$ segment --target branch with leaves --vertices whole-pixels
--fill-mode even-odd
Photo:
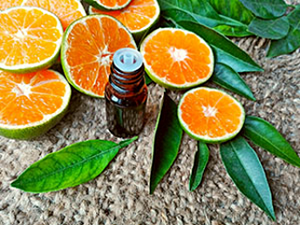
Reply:
[[[300,159],[289,143],[283,137],[270,123],[260,118],[251,116],[247,116],[245,122],[242,132],[236,137],[233,140],[220,144],[220,152],[223,163],[228,174],[238,189],[250,200],[269,215],[271,219],[276,220],[275,214],[272,203],[272,196],[268,182],[263,168],[256,153],[248,143],[245,138],[249,139],[252,143],[258,146],[289,163],[300,168]],[[183,133],[178,121],[177,116],[176,104],[165,92],[160,114],[157,123],[153,148],[153,154],[151,175],[150,184],[150,193],[153,193],[155,188],[172,166],[178,154],[182,137]],[[193,191],[197,189],[201,183],[205,169],[209,159],[209,149],[208,145],[202,142],[198,142],[198,148],[194,160],[194,165],[190,175],[189,190]]]
[[[266,38],[271,40],[267,55],[269,57],[275,57],[280,55],[292,53],[300,47],[300,28],[299,24],[300,16],[300,6],[289,5],[283,0],[264,1],[246,0],[203,0],[191,1],[159,0],[161,6],[163,18],[175,22],[179,24],[183,21],[187,21],[203,25],[209,27],[218,32],[226,36],[233,37],[245,37],[254,35],[259,37]]]

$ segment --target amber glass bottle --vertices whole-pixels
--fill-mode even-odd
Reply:
[[[147,87],[145,81],[143,60],[141,55],[137,50],[126,48],[116,52],[114,56],[108,83],[105,88],[106,110],[106,115],[108,128],[113,135],[124,138],[138,135],[142,130],[144,125],[145,111],[148,93]]]

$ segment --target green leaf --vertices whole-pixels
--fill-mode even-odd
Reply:
[[[118,144],[110,141],[98,140],[93,140],[77,143],[69,146],[59,151],[50,154],[33,164],[20,175],[11,185],[11,186],[27,192],[40,193],[61,190],[69,187],[73,187],[86,182],[96,177],[105,169],[112,159],[116,156],[120,149],[128,145],[137,139],[137,137],[132,138],[132,139],[121,142]]]
[[[187,20],[196,21],[207,26],[212,27],[219,25],[220,23],[219,19],[220,19],[219,15],[218,15],[208,2],[200,0],[193,0],[189,1],[181,0],[158,0],[161,9],[161,13],[163,17],[167,17],[171,18],[175,21],[182,20]]]
[[[248,24],[252,21],[254,17],[251,11],[244,7],[242,3],[238,0],[209,0],[209,2],[219,15],[221,19],[223,19],[227,21],[231,21],[235,23],[240,23],[240,25],[238,26],[228,25],[224,24],[213,27],[213,29],[218,31],[224,35],[228,36],[239,37],[243,37],[247,36],[252,35],[247,29]]]
[[[163,17],[172,18],[174,21],[187,20],[196,22],[212,28],[222,26],[226,26],[227,30],[232,30],[232,34],[236,36],[247,36],[251,34],[247,30],[247,25],[244,24],[237,20],[223,16],[218,14],[208,1],[204,0],[193,0],[189,1],[183,0],[158,0],[161,8],[161,14]]]
[[[213,28],[213,29],[226,36],[233,37],[246,37],[251,35],[253,34],[249,32],[246,27],[234,27],[226,25],[219,25]]]
[[[147,85],[149,85],[153,82],[151,78],[145,73],[145,81]]]
[[[239,0],[209,0],[209,2],[216,11],[220,14],[227,17],[234,19],[234,20],[242,22],[244,24],[248,25],[254,18],[252,12],[245,7],[244,6]]]
[[[245,82],[240,76],[240,75],[231,68],[229,66],[219,63],[217,63],[215,67],[214,73],[212,77],[212,81],[217,84],[225,88],[245,97],[249,99],[254,101],[256,100],[247,84]]]
[[[177,106],[169,96],[165,93],[160,112],[157,120],[155,132],[155,136],[153,149],[152,160],[152,165],[150,179],[150,194],[152,194],[159,183],[170,168],[173,164],[177,156],[180,147],[181,141],[183,135],[183,131],[179,123],[177,116]]]
[[[267,57],[274,57],[285,54],[291,53],[293,52],[300,47],[300,18],[300,6],[298,5],[294,11],[287,16],[288,20],[290,24],[290,27],[288,35],[282,39],[274,41],[272,41],[269,49],[267,55]]]
[[[300,15],[300,5],[297,5],[293,11],[289,14],[287,16],[288,19],[291,26],[291,27],[295,28],[300,26],[299,17],[300,17],[299,13]]]
[[[251,140],[255,144],[275,155],[287,162],[295,166],[300,167],[300,159],[296,153],[290,145],[282,136],[271,124],[264,120],[260,118],[251,116],[247,116],[245,122],[243,130],[243,135]]]
[[[286,11],[288,7],[284,0],[240,0],[246,8],[247,8],[251,11],[258,17],[266,19],[272,19],[280,17],[285,14]]]
[[[288,35],[290,25],[288,20],[286,17],[282,17],[277,19],[271,20],[265,20],[257,18],[254,19],[249,26],[249,31],[256,35],[260,37],[276,40],[280,39]]]
[[[238,72],[247,72],[264,71],[261,67],[254,62],[248,54],[238,47],[230,40],[224,36],[213,30],[207,27],[195,22],[187,21],[181,21],[176,23],[183,28],[193,32],[197,34],[205,40],[215,50],[216,58],[216,62],[225,64],[229,66],[233,69]]]
[[[207,165],[209,158],[209,150],[206,144],[201,142],[198,142],[198,150],[195,155],[193,168],[190,177],[189,186],[189,190],[192,191],[194,191],[200,184],[202,180],[203,174]]]
[[[221,157],[227,172],[239,190],[248,198],[255,204],[264,211],[274,220],[276,219],[272,203],[272,197],[271,193],[265,173],[261,164],[255,152],[246,141],[246,140],[239,136],[228,143],[221,144],[220,149]]]
[[[160,27],[164,27],[162,28],[169,27],[176,28],[180,28],[180,26],[174,22],[174,21],[169,18],[169,19],[164,18],[166,17],[160,17]]]

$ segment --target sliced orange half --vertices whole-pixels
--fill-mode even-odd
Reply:
[[[199,88],[193,89],[185,93],[180,101],[178,108],[178,117],[181,124],[186,133],[197,140],[209,143],[220,143],[231,139],[239,133],[243,126],[245,118],[245,111],[241,104],[235,99],[223,91],[204,87]]]
[[[63,26],[64,30],[74,21],[86,15],[86,13],[82,5],[79,0],[10,0],[8,1],[0,1],[0,10],[4,10],[11,7],[20,6],[34,6],[43,8],[53,13],[58,16]]]
[[[158,19],[160,14],[160,10],[159,5],[156,0],[132,0],[130,4],[125,8],[121,10],[113,11],[109,11],[99,10],[90,6],[89,11],[90,14],[105,14],[113,16],[126,26],[133,35],[139,40],[143,35]]]
[[[0,135],[10,138],[21,139],[30,139],[39,136],[47,131],[56,124],[65,115],[71,96],[71,90],[70,86],[63,76],[55,71],[47,70],[25,74],[16,74],[0,71]]]
[[[41,8],[33,7],[14,7],[1,12],[0,13],[0,62],[0,69],[17,73],[26,73],[35,71],[50,67],[58,58],[62,41],[63,29],[59,19],[52,13]]]
[[[214,65],[214,56],[210,47],[202,38],[191,32],[179,29],[171,28],[161,28],[153,32],[147,37],[145,39],[141,45],[141,52],[144,57],[145,68],[148,75],[157,83],[167,88],[174,89],[184,89],[199,85],[207,81],[212,76]]]
[[[98,9],[103,10],[109,11],[114,10],[119,10],[126,7],[132,0],[83,0],[87,3]]]
[[[107,82],[114,53],[121,48],[132,48],[137,49],[134,39],[130,33],[119,21],[112,17],[105,15],[91,15],[82,18],[71,24],[64,35],[62,49],[61,53],[62,57],[62,65],[66,76],[69,81],[75,88],[81,92],[94,97],[103,97],[105,86]]]

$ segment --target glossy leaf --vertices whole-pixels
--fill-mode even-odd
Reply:
[[[225,88],[245,97],[249,99],[254,101],[256,100],[247,84],[245,82],[240,76],[240,75],[231,68],[229,66],[219,63],[217,63],[215,67],[214,73],[212,77],[212,81],[217,84]]]
[[[239,136],[227,143],[221,144],[220,149],[221,157],[227,172],[237,187],[243,194],[264,211],[274,220],[276,220],[274,211],[272,203],[272,197],[271,193],[265,173],[261,164],[255,152],[246,141],[246,140]]]
[[[69,146],[59,151],[50,154],[33,164],[20,175],[11,185],[11,186],[27,192],[38,193],[54,191],[76,186],[86,182],[94,178],[100,174],[117,154],[121,148],[125,147],[138,138],[136,137],[132,138],[132,139],[121,142],[118,144],[110,141],[98,140],[93,140],[77,143]]]
[[[163,17],[172,18],[175,22],[186,20],[197,22],[201,24],[212,28],[222,26],[226,26],[224,27],[228,28],[223,30],[232,30],[232,34],[236,34],[238,36],[247,36],[250,34],[247,30],[247,25],[244,24],[237,20],[232,19],[225,16],[219,15],[216,11],[210,4],[207,0],[195,0],[191,1],[181,0],[158,0],[160,5],[162,13],[161,13]]]
[[[209,0],[209,2],[212,6],[218,13],[222,15],[233,19],[237,21],[239,21],[246,25],[248,25],[254,18],[252,12],[245,7],[244,6],[239,0]]]
[[[256,35],[257,36],[270,39],[277,40],[287,36],[290,27],[288,19],[286,17],[282,17],[277,19],[271,20],[265,20],[257,18],[254,19],[249,26],[249,31]]]
[[[195,22],[185,21],[175,22],[183,28],[191,31],[197,34],[203,38],[214,50],[216,55],[216,60],[218,63],[222,63],[229,66],[237,72],[248,72],[263,71],[261,67],[254,62],[248,54],[238,47],[230,40],[224,36],[213,30],[207,27]]]
[[[203,174],[206,168],[209,158],[209,150],[206,144],[202,142],[198,142],[198,149],[195,155],[193,168],[190,177],[189,186],[189,190],[192,191],[194,191],[200,184],[202,180]]]
[[[247,36],[252,35],[247,29],[248,24],[252,21],[254,17],[251,11],[244,7],[242,3],[238,0],[209,0],[209,2],[219,15],[221,19],[223,19],[227,21],[233,21],[234,23],[238,23],[241,25],[237,26],[232,26],[224,24],[213,27],[213,29],[218,31],[224,35],[228,36],[239,37],[243,37]]]
[[[213,28],[213,29],[226,36],[233,37],[246,37],[252,35],[254,35],[248,31],[248,28],[244,27],[234,27],[226,25],[219,25]]]
[[[280,17],[285,14],[286,11],[288,6],[285,2],[284,0],[240,0],[246,8],[247,8],[251,11],[258,17],[266,19],[272,19]]]
[[[161,12],[164,17],[172,18],[174,21],[183,20],[187,20],[196,21],[202,24],[207,26],[212,27],[216,26],[220,24],[220,17],[207,1],[201,1],[203,0],[198,1],[192,0],[194,1],[176,0],[158,0],[159,4],[160,4]]]
[[[290,145],[282,136],[271,124],[264,120],[260,118],[251,116],[247,116],[245,122],[243,130],[243,135],[250,139],[253,143],[268,151],[278,157],[295,166],[300,167],[300,159],[296,153]]]
[[[269,57],[274,57],[285,54],[291,53],[293,52],[300,47],[300,22],[299,24],[300,18],[300,6],[298,5],[294,11],[290,13],[287,17],[290,24],[290,27],[288,35],[282,39],[274,41],[272,41],[269,49],[267,55]]]
[[[181,141],[183,135],[183,131],[179,123],[177,116],[177,107],[173,100],[165,93],[160,112],[157,121],[155,132],[155,136],[152,157],[152,165],[150,179],[150,194],[152,194],[159,183],[171,167],[173,164],[177,156],[180,147]]]

